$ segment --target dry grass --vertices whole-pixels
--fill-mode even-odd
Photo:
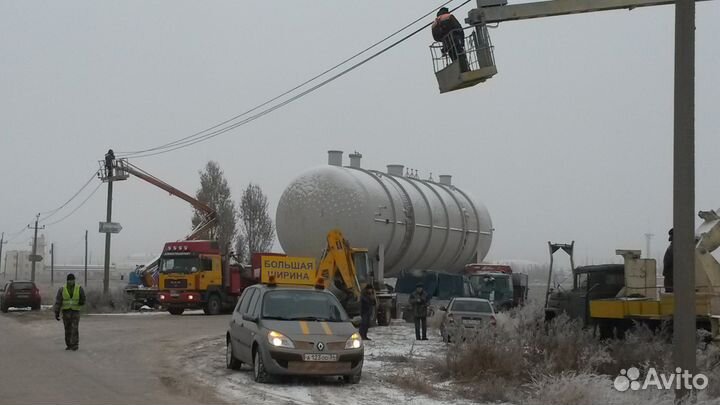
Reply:
[[[450,344],[446,355],[431,362],[437,379],[451,379],[463,387],[457,393],[467,398],[482,401],[505,401],[544,404],[585,404],[608,403],[628,404],[653,402],[664,403],[672,396],[663,391],[622,393],[613,390],[612,382],[621,369],[633,366],[641,369],[642,376],[652,366],[659,372],[671,371],[672,347],[667,335],[639,325],[627,333],[624,340],[599,340],[590,329],[584,329],[580,323],[565,316],[559,316],[549,323],[545,323],[542,307],[536,306],[522,308],[498,316],[497,327],[484,329],[458,343]],[[720,398],[720,350],[712,345],[705,345],[699,337],[698,350],[698,368],[710,378],[709,388],[700,394],[704,399]]]
[[[127,312],[128,306],[127,300],[123,288],[118,288],[110,289],[110,290],[108,295],[104,295],[100,289],[91,289],[86,291],[86,296],[85,311],[91,313],[110,313]]]
[[[433,388],[432,382],[428,379],[426,374],[418,373],[415,368],[391,375],[388,379],[389,382],[401,388],[406,391],[431,397],[436,397],[437,393]]]

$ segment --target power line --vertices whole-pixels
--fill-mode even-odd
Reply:
[[[44,221],[58,213],[62,209],[65,207],[77,197],[92,181],[96,176],[98,172],[94,172],[84,185],[63,204],[60,206],[52,210],[39,213],[42,215],[47,214],[40,219],[40,222],[44,222]]]
[[[78,206],[65,216],[58,220],[50,223],[46,224],[46,226],[51,226],[63,221],[71,216],[87,203],[90,198],[97,192],[102,185],[104,183],[100,182],[97,186]]]
[[[398,41],[336,75],[305,91],[279,104],[246,119],[221,129],[216,129],[251,113],[285,96],[314,81],[372,49],[429,16],[434,12],[455,0],[449,0],[427,13],[382,39],[330,68],[283,93],[251,109],[204,130],[177,140],[159,146],[138,151],[126,152],[118,152],[126,157],[147,157],[173,151],[209,139],[245,124],[272,112],[318,89],[370,61],[420,32],[433,23],[429,23]],[[452,11],[456,10],[471,1],[467,0],[459,6],[455,7]]]
[[[7,243],[11,243],[21,235],[27,230],[28,230],[27,226],[23,226],[22,228],[15,232],[9,234],[8,237]]]

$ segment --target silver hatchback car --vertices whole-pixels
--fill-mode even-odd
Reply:
[[[274,375],[320,376],[342,376],[346,382],[356,383],[360,381],[364,356],[363,340],[336,297],[331,292],[310,287],[292,286],[279,286],[258,284],[247,288],[239,299],[226,334],[226,366],[230,369],[238,369],[243,362],[252,366],[254,381],[259,382],[270,382]]]
[[[442,307],[440,311],[445,311],[440,328],[441,334],[444,342],[450,342],[454,338],[458,336],[467,336],[480,328],[491,326],[495,326],[496,321],[493,307],[489,300],[480,298],[458,297],[452,299],[447,307]]]

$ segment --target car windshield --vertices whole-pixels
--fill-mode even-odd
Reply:
[[[32,282],[15,282],[11,285],[13,289],[14,290],[32,290],[34,286]]]
[[[471,283],[474,289],[478,294],[479,297],[487,299],[493,299],[497,301],[505,299],[512,298],[512,286],[510,277],[508,275],[488,274],[481,275],[474,275],[470,277]]]
[[[197,272],[200,268],[200,261],[197,256],[193,257],[178,257],[166,256],[161,259],[160,268],[160,273],[192,273]]]
[[[452,305],[450,311],[463,312],[493,313],[489,302],[484,301],[470,300],[455,300]]]
[[[333,295],[317,291],[285,290],[287,291],[273,291],[266,293],[263,299],[262,314],[262,318],[269,319],[322,321],[339,322],[348,321],[347,315],[337,300]]]

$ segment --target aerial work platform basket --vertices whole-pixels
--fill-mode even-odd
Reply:
[[[430,47],[434,70],[441,93],[457,90],[472,86],[485,81],[495,75],[497,71],[494,60],[493,47],[488,33],[487,26],[483,24],[476,27],[470,35],[466,36],[462,33],[462,42],[450,39],[458,33],[447,34],[449,39],[443,42],[435,42]]]

